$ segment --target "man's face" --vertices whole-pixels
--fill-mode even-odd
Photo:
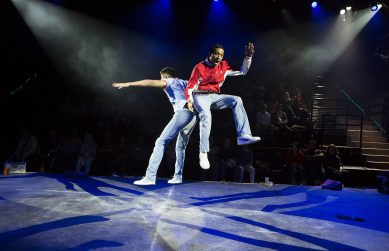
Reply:
[[[210,54],[209,60],[212,64],[216,66],[217,65],[221,62],[224,56],[224,50],[220,48],[217,48],[214,52]]]

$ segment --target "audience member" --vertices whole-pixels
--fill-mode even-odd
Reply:
[[[284,91],[283,93],[283,97],[281,102],[283,109],[285,112],[289,121],[291,121],[291,122],[297,119],[298,119],[294,112],[293,107],[292,109],[293,103],[292,99],[291,99],[288,91]]]
[[[276,142],[277,140],[279,146],[285,146],[289,144],[290,133],[292,130],[288,125],[288,119],[286,114],[283,110],[282,105],[281,103],[277,103],[274,111],[271,115],[272,124],[276,127]]]
[[[343,167],[339,153],[338,148],[333,144],[329,144],[331,145],[328,145],[325,151],[324,166],[325,172],[327,177],[330,179],[343,181],[344,175],[346,171],[343,168]]]
[[[253,166],[253,153],[251,149],[249,149],[247,145],[243,145],[238,149],[237,153],[238,163],[237,169],[238,174],[237,178],[237,182],[243,182],[244,175],[244,171],[245,172],[249,173],[250,184],[255,182],[255,170]]]
[[[269,112],[267,110],[267,105],[263,103],[256,115],[256,122],[255,127],[257,131],[257,133],[267,144],[267,141],[272,139],[273,137],[274,132],[275,128],[273,124],[271,122],[271,116]]]
[[[311,139],[310,138],[308,147],[304,152],[304,166],[306,169],[308,174],[308,178],[307,180],[308,184],[320,185],[322,183],[324,176],[323,163],[324,159],[324,155],[321,150],[317,148],[317,143],[315,139]]]
[[[78,175],[85,176],[89,175],[89,173],[91,166],[92,162],[95,160],[96,156],[97,149],[97,145],[94,141],[92,134],[88,133],[85,136],[84,141],[81,145],[80,149],[80,153],[76,164],[76,174]],[[80,169],[83,168],[83,170]]]
[[[290,176],[290,183],[294,185],[298,184],[305,185],[306,183],[306,171],[304,167],[304,154],[300,148],[297,142],[296,142],[292,144],[287,153],[286,160],[287,158],[287,168],[289,172]]]
[[[40,158],[39,157],[39,142],[37,138],[28,131],[29,130],[23,129],[20,135],[20,136],[16,149],[13,155],[10,156],[9,161],[14,162],[26,162],[26,170],[29,171],[38,171]]]

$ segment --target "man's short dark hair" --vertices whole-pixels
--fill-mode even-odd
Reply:
[[[211,46],[210,50],[210,54],[216,53],[216,49],[223,49],[224,51],[224,49],[223,45],[219,44],[215,44]]]
[[[170,67],[167,67],[163,68],[160,72],[160,74],[166,74],[173,78],[177,77],[176,76],[176,70],[174,68]]]

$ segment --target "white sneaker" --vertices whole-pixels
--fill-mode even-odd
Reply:
[[[204,152],[200,152],[199,157],[200,161],[200,165],[202,169],[208,169],[210,168],[210,164],[208,160],[207,153],[208,152],[202,153]]]
[[[178,177],[174,176],[172,179],[168,180],[168,183],[171,184],[181,184],[182,182],[182,177]]]
[[[238,137],[237,141],[238,145],[243,145],[252,144],[260,141],[262,139],[259,137],[254,136],[250,135],[243,135],[239,137]]]
[[[134,184],[137,185],[155,185],[155,181],[151,180],[146,177],[145,177],[140,180],[134,181]]]

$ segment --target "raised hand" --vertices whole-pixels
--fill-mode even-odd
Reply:
[[[249,42],[248,45],[245,46],[245,56],[250,57],[252,57],[255,51],[254,52],[254,47],[253,43]]]

